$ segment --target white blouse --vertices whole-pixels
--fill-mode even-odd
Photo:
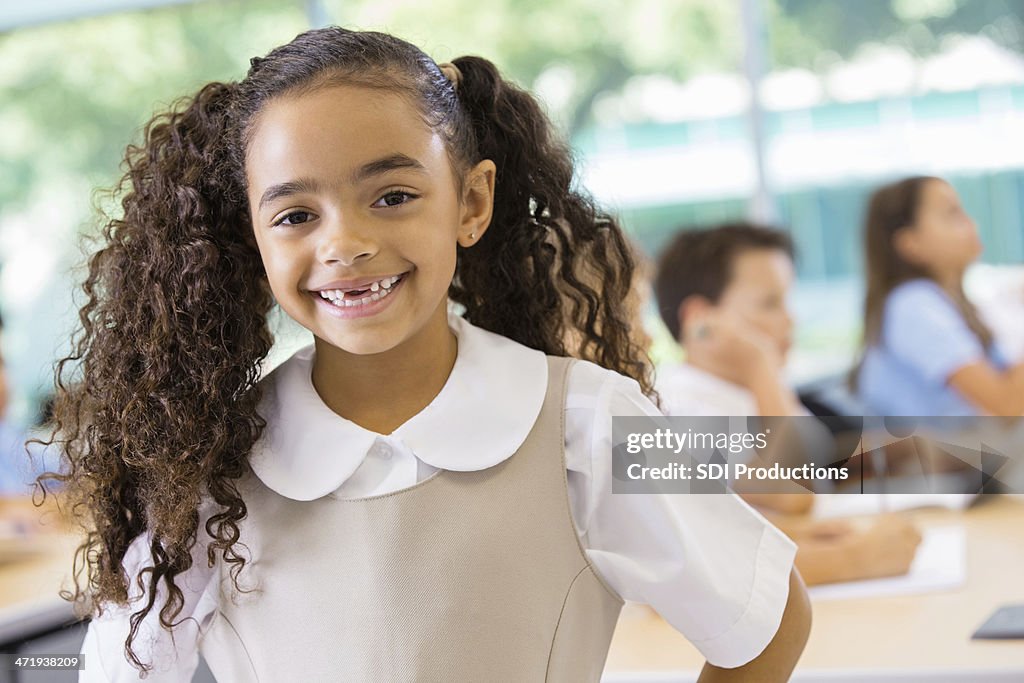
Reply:
[[[612,416],[660,416],[633,379],[580,360],[570,370],[565,411],[565,452],[569,497],[573,520],[587,557],[600,577],[624,599],[650,605],[700,650],[711,664],[731,668],[747,663],[765,648],[778,629],[786,602],[795,545],[736,495],[612,494]],[[511,456],[524,441],[539,414],[548,382],[545,354],[472,325],[452,314],[448,321],[458,340],[457,358],[447,382],[431,404],[388,436],[373,433],[335,414],[321,401],[311,381],[314,346],[302,348],[264,379],[266,390],[260,412],[269,424],[250,457],[254,473],[275,492],[295,500],[313,500],[331,493],[348,498],[378,495],[414,485],[438,469],[472,471],[494,466]],[[198,664],[198,645],[217,611],[220,592],[217,568],[207,568],[203,543],[197,541],[192,568],[177,580],[186,601],[173,635],[160,628],[157,613],[164,599],[162,589],[136,640],[135,651],[155,666],[146,680],[154,683],[189,681]],[[138,681],[138,672],[125,658],[124,643],[139,594],[128,608],[112,607],[91,622],[83,648],[86,665],[79,681]],[[150,561],[146,536],[133,541],[123,563],[130,577]]]

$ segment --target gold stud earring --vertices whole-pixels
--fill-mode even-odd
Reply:
[[[471,232],[469,235],[470,239],[476,240],[476,236],[475,232]]]

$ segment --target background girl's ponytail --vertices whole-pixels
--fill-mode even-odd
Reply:
[[[90,258],[84,289],[87,300],[79,313],[81,328],[71,355],[58,362],[54,438],[66,451],[69,467],[63,475],[43,475],[40,485],[48,478],[67,482],[71,504],[87,509],[92,527],[76,556],[76,602],[85,598],[79,575],[89,568],[88,585],[94,603],[127,601],[128,581],[141,585],[145,573],[152,583],[144,608],[134,614],[125,649],[136,666],[144,666],[130,649],[141,622],[154,606],[157,582],[164,581],[170,596],[159,612],[161,624],[169,628],[183,608],[182,594],[173,579],[192,565],[191,550],[199,533],[210,534],[209,562],[220,548],[229,562],[239,562],[230,546],[238,537],[237,523],[246,511],[232,481],[243,473],[245,458],[264,425],[257,415],[259,365],[272,343],[265,317],[272,301],[251,231],[243,189],[225,165],[229,113],[237,86],[212,82],[176,111],[157,116],[146,126],[143,144],[127,148],[125,175],[118,188],[123,215],[104,226],[105,246]],[[125,577],[120,567],[132,539],[148,530],[153,565],[139,576]],[[198,529],[200,500],[206,495],[221,507],[202,532]]]
[[[470,122],[476,149],[470,163],[491,158],[497,167],[494,210],[489,230],[473,248],[459,251],[459,265],[450,296],[466,307],[466,316],[473,323],[548,353],[581,357],[636,379],[648,394],[653,394],[651,371],[646,353],[632,338],[629,325],[639,325],[633,250],[615,219],[598,211],[593,202],[573,186],[573,162],[569,148],[553,136],[550,122],[533,96],[501,78],[493,63],[478,57],[462,57],[453,62],[461,73],[456,94]]]

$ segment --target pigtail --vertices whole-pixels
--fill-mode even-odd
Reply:
[[[63,481],[74,512],[88,511],[89,529],[75,557],[75,590],[64,597],[83,605],[87,593],[98,611],[102,602],[126,603],[130,584],[151,583],[142,609],[133,614],[125,653],[138,668],[149,668],[131,650],[141,622],[156,606],[161,624],[170,629],[183,608],[183,596],[174,579],[190,567],[199,529],[201,500],[210,499],[220,510],[206,523],[211,567],[217,550],[237,573],[244,561],[233,550],[246,509],[234,483],[245,471],[247,455],[266,423],[257,415],[259,368],[273,341],[265,318],[273,302],[252,233],[242,185],[226,160],[232,134],[229,119],[236,85],[211,82],[177,109],[157,116],[146,126],[143,145],[127,148],[126,173],[115,193],[121,196],[122,215],[104,225],[103,246],[90,257],[73,352],[56,365],[55,431],[49,442],[61,445],[67,461],[63,474],[47,473],[36,483],[46,496],[45,480]],[[152,568],[126,578],[121,564],[134,537],[149,531]],[[156,588],[162,582],[168,591],[166,603],[155,606]]]
[[[630,334],[630,324],[640,324],[636,317],[638,289],[634,287],[635,261],[632,248],[615,219],[597,209],[591,199],[573,187],[573,161],[568,147],[553,136],[552,127],[537,101],[530,94],[502,79],[493,63],[478,57],[462,57],[453,62],[460,72],[456,96],[470,119],[476,144],[477,160],[492,159],[497,167],[494,211],[488,232],[471,249],[460,249],[458,266],[450,297],[466,307],[466,317],[473,323],[550,354],[577,356],[636,379],[645,392],[653,396],[652,368],[646,353]]]

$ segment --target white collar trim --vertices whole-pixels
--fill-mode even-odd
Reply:
[[[401,440],[420,460],[436,468],[459,471],[474,471],[489,468],[509,458],[524,442],[539,415],[547,389],[548,369],[545,354],[473,325],[451,312],[448,323],[458,340],[457,358],[448,380],[432,402],[387,437]],[[311,377],[316,348],[311,344],[296,352],[262,380],[265,392],[258,411],[267,421],[266,429],[249,456],[254,474],[267,486],[284,497],[302,501],[318,499],[338,489],[356,470],[379,435],[338,415],[325,405],[315,389]]]

